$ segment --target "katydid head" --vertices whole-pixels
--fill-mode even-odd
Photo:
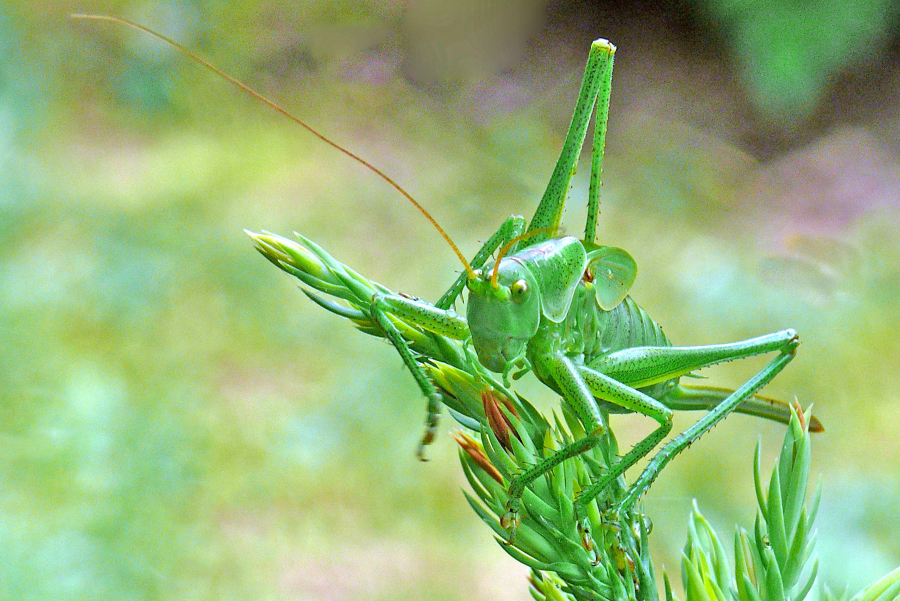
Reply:
[[[484,366],[496,372],[505,372],[509,366],[524,357],[528,341],[536,334],[542,318],[558,323],[565,319],[578,283],[583,276],[586,264],[586,255],[582,243],[574,237],[568,236],[531,246],[510,256],[501,256],[496,263],[468,280],[467,319],[475,351]]]
[[[474,348],[482,365],[495,372],[504,372],[507,365],[524,357],[527,342],[537,333],[541,315],[541,295],[537,280],[526,265],[513,256],[501,258],[494,268],[476,272],[476,277],[468,280],[467,320]]]

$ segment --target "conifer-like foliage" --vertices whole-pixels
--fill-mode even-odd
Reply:
[[[617,479],[588,507],[594,542],[586,548],[577,528],[572,506],[580,491],[618,460],[618,446],[612,430],[607,426],[601,444],[555,467],[551,472],[529,484],[522,499],[523,519],[512,541],[502,523],[510,479],[584,434],[580,423],[562,407],[548,418],[535,409],[533,405],[499,381],[486,382],[484,373],[474,370],[463,344],[391,316],[392,322],[444,396],[449,412],[463,428],[455,434],[463,470],[471,487],[465,498],[507,553],[531,569],[531,596],[540,601],[581,600],[614,601],[659,599],[661,589],[667,601],[679,600],[666,573],[660,582],[652,564],[650,516],[643,515],[641,502],[625,515],[614,515],[610,510],[628,489],[624,476]],[[752,470],[759,509],[752,529],[737,528],[732,556],[695,504],[689,519],[688,539],[683,552],[681,581],[684,601],[804,601],[815,591],[818,572],[813,525],[822,492],[819,486],[809,502],[808,487],[811,451],[809,428],[811,412],[794,411],[778,460],[768,480],[764,479],[758,445]],[[345,266],[313,242],[301,237],[299,243],[275,235],[249,233],[259,250],[270,262],[304,282],[306,295],[326,310],[351,320],[362,332],[383,337],[383,330],[369,318],[371,298],[388,290]],[[897,601],[900,597],[900,567],[857,594],[851,601]],[[847,600],[824,590],[825,598]]]

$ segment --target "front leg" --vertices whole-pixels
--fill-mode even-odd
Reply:
[[[426,431],[417,449],[417,455],[421,461],[425,461],[424,450],[434,439],[443,403],[441,395],[413,356],[406,341],[391,320],[390,316],[381,309],[377,301],[372,303],[371,314],[372,320],[381,328],[387,338],[395,348],[406,366],[408,367],[420,389],[428,402],[427,406]]]
[[[468,328],[466,320],[451,310],[443,310],[417,299],[399,295],[377,293],[372,299],[370,311],[372,319],[382,330],[387,338],[395,348],[412,375],[427,401],[426,431],[416,453],[420,459],[424,461],[424,448],[433,441],[443,404],[441,395],[416,359],[414,358],[407,341],[401,334],[392,320],[391,315],[403,321],[420,327],[433,335],[462,340],[468,337]]]
[[[420,327],[428,332],[458,340],[465,340],[470,335],[466,319],[451,309],[443,309],[419,299],[397,294],[375,294],[372,300],[372,306],[382,312],[389,313],[406,322]]]

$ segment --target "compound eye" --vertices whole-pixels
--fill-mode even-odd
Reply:
[[[528,291],[528,285],[526,281],[522,279],[516,281],[511,285],[510,290],[512,300],[517,303],[521,303],[526,298]]]

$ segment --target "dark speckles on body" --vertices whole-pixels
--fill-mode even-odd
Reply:
[[[659,325],[628,296],[610,311],[604,311],[596,304],[591,284],[582,281],[578,285],[565,319],[558,324],[542,318],[538,333],[529,343],[527,352],[532,365],[537,367],[540,362],[534,360],[538,354],[561,351],[577,363],[589,365],[600,357],[620,350],[641,346],[672,346]],[[534,374],[551,388],[556,389],[556,383],[538,368]],[[664,382],[647,388],[659,388],[659,392],[671,384]]]

